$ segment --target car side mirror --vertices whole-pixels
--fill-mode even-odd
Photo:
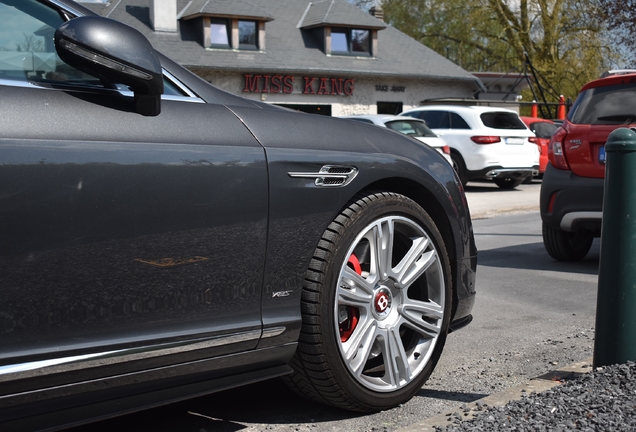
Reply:
[[[161,110],[161,96],[163,92],[163,76],[160,60],[149,41],[138,31],[126,25],[111,19],[94,16],[86,16],[72,19],[64,23],[56,30],[54,38],[56,50],[61,60],[80,70],[111,82],[128,85],[134,93],[135,108],[138,113],[147,116],[157,116]]]

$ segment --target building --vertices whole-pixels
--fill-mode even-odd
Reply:
[[[479,79],[430,49],[385,23],[379,8],[372,8],[371,15],[342,0],[114,0],[104,3],[84,3],[100,15],[118,20],[135,28],[145,35],[157,49],[209,82],[231,93],[308,112],[332,115],[394,113],[420,105],[420,101],[433,98],[472,98],[484,88]]]

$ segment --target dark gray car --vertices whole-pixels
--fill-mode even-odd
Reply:
[[[213,87],[157,52],[140,33],[120,23],[93,15],[87,9],[67,0],[0,0],[0,245],[0,431],[55,428],[220,390],[281,375],[297,392],[321,402],[357,411],[378,411],[404,402],[420,389],[440,357],[447,333],[470,322],[475,290],[476,252],[467,202],[452,168],[436,151],[377,127],[289,111],[236,97]]]

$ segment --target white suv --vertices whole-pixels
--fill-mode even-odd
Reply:
[[[493,179],[500,188],[511,189],[538,174],[540,150],[538,146],[528,140],[533,134],[520,119],[517,113],[511,110],[491,107],[469,106],[433,105],[419,107],[399,114],[423,119],[430,129],[445,140],[451,149],[451,157],[456,171],[463,184],[472,179],[483,178]]]

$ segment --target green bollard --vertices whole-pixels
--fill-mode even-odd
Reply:
[[[610,134],[605,146],[606,158],[606,171],[604,185],[603,211],[599,272],[594,353],[593,363],[595,367],[616,364],[622,364],[636,359],[636,133],[626,128],[620,128]]]

